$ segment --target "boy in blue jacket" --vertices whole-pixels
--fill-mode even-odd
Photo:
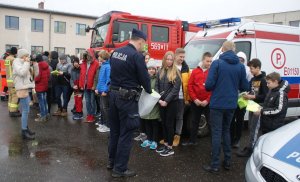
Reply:
[[[97,93],[96,94],[100,95],[100,108],[102,119],[98,129],[99,132],[109,132],[110,130],[109,128],[108,117],[109,101],[108,92],[110,81],[110,70],[111,72],[109,57],[111,56],[110,55],[107,51],[103,50],[99,52],[99,58],[98,58],[102,63],[102,65],[100,69],[99,74],[97,86],[95,92]]]

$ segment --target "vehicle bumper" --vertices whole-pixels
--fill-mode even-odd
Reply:
[[[259,170],[255,165],[253,160],[253,156],[251,154],[251,156],[248,160],[246,165],[245,174],[245,178],[246,182],[264,182],[264,180],[261,176]]]

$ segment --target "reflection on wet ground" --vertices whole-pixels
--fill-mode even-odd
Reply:
[[[107,158],[107,150],[108,134],[100,134],[96,129],[95,125],[71,120],[71,112],[67,118],[52,117],[47,123],[36,123],[33,121],[37,111],[31,109],[29,127],[36,132],[36,139],[32,141],[22,141],[20,133],[20,118],[10,118],[6,110],[6,103],[0,102],[0,181],[158,181],[233,181],[243,181],[244,177],[244,170],[246,159],[237,158],[233,155],[233,168],[230,172],[222,170],[221,174],[217,176],[204,172],[201,168],[202,165],[208,163],[210,158],[210,138],[203,138],[198,141],[199,145],[194,147],[184,147],[180,146],[175,149],[175,155],[170,157],[164,158],[160,157],[156,152],[140,148],[139,143],[135,142],[131,154],[131,158],[129,163],[129,167],[137,171],[138,176],[128,179],[112,179],[110,172],[106,170]]]

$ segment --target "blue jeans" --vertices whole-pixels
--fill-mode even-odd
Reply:
[[[223,138],[223,143],[224,161],[231,163],[231,148],[230,129],[231,123],[234,113],[235,109],[212,109],[211,107],[210,112],[211,131],[212,133],[212,159],[211,166],[214,168],[219,168],[220,166],[220,160],[221,142],[222,136]]]
[[[69,86],[60,85],[56,85],[55,88],[56,99],[58,106],[58,108],[62,108],[67,110],[69,100],[69,96],[68,94],[69,90]],[[63,94],[63,106],[62,103],[61,98],[61,94]]]
[[[48,111],[48,106],[46,96],[47,98],[47,92],[37,92],[37,96],[39,104],[40,111],[41,113],[41,117],[45,117],[47,115]]]
[[[21,107],[22,115],[21,120],[21,124],[22,130],[27,130],[28,115],[30,110],[30,104],[29,106],[30,100],[30,96],[29,96],[25,98],[20,98],[20,103],[19,103]]]
[[[96,109],[95,92],[92,90],[85,90],[84,93],[85,98],[86,102],[86,107],[88,116],[89,115],[95,115],[96,113]]]

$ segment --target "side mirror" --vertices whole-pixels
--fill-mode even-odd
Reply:
[[[89,32],[91,28],[88,26],[87,26],[85,30],[85,32],[89,33],[87,32]]]
[[[113,34],[112,36],[112,40],[113,42],[117,42],[119,38],[118,34]]]
[[[184,31],[189,31],[189,23],[186,21],[182,21],[183,32]]]
[[[113,26],[113,34],[119,34],[119,23],[116,21],[114,21]]]

